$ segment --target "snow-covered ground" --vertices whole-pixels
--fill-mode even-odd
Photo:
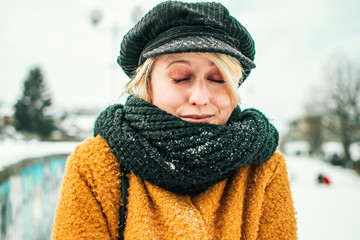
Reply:
[[[49,155],[62,154],[67,154],[72,152],[79,143],[80,142],[43,142],[36,140],[26,141],[12,140],[8,139],[0,142],[0,171],[6,166],[10,165],[24,159],[45,156]]]
[[[297,213],[299,239],[304,240],[316,240],[320,239],[333,240],[356,240],[360,239],[360,232],[357,228],[360,221],[360,177],[354,172],[350,170],[332,166],[319,160],[302,157],[298,157],[286,156],[294,202]],[[26,158],[64,153],[71,153],[80,142],[46,142],[32,141],[28,142],[20,141],[9,141],[0,142],[0,170],[5,166]],[[330,185],[321,185],[316,181],[319,173],[329,176],[331,183]]]
[[[332,166],[320,160],[301,157],[289,157],[288,155],[287,160],[288,169],[294,202],[297,213],[299,239],[310,240],[316,239],[337,240],[356,240],[360,239],[360,231],[357,229],[360,221],[360,177],[352,170]],[[317,182],[317,178],[320,173],[329,177],[331,185],[321,185]]]

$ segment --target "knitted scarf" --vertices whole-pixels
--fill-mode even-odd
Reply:
[[[236,106],[225,126],[205,123],[191,123],[183,120],[160,109],[152,104],[134,96],[130,96],[124,105],[117,104],[109,107],[99,115],[95,123],[94,136],[100,134],[108,144],[112,152],[119,162],[121,167],[131,171],[140,178],[171,192],[183,195],[200,193],[209,187],[231,176],[234,170],[248,164],[260,164],[268,160],[276,149],[278,142],[278,133],[275,128],[262,113],[254,109],[249,109],[242,111]]]

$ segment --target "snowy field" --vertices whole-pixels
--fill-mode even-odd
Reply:
[[[353,171],[339,167],[334,167],[319,160],[302,157],[295,157],[287,156],[287,160],[289,176],[298,220],[298,235],[301,240],[320,240],[324,239],[329,240],[356,240],[360,239],[360,232],[357,228],[360,221],[360,177]],[[29,142],[13,141],[0,142],[0,170],[5,166],[25,158],[72,152],[79,143],[77,142],[43,142],[33,141]],[[317,181],[317,176],[321,173],[330,177],[331,185],[320,185]]]
[[[360,220],[360,177],[352,170],[332,166],[320,160],[295,157],[287,157],[287,162],[293,197],[296,210],[298,213],[297,217],[298,221],[298,231],[299,239],[310,240],[316,239],[337,240],[360,240],[360,232],[358,228]],[[330,177],[331,185],[319,185],[317,182],[317,176],[321,173]]]

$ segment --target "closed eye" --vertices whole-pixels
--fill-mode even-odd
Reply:
[[[183,78],[179,79],[172,79],[174,83],[180,83],[188,80],[191,78]]]
[[[220,80],[214,79],[207,79],[210,81],[215,83],[224,84],[225,82],[225,80],[219,79]]]

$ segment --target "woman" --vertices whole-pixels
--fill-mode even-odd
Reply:
[[[118,63],[132,80],[127,85],[127,92],[131,94],[124,106],[120,104],[108,107],[98,118],[95,124],[95,137],[86,141],[78,147],[68,160],[54,223],[53,239],[166,239],[296,239],[296,222],[284,157],[275,151],[278,143],[278,133],[262,113],[253,109],[241,111],[237,105],[239,101],[237,90],[255,66],[253,62],[255,53],[253,40],[247,30],[219,3],[187,3],[168,1],[158,5],[148,13],[127,33],[122,42]]]

